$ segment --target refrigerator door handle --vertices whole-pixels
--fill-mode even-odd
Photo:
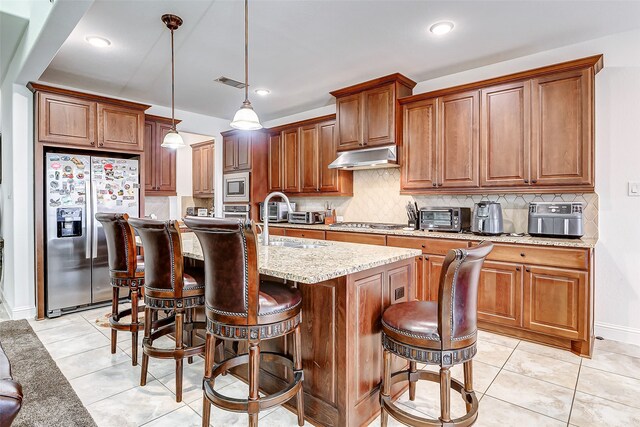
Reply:
[[[97,258],[98,244],[98,222],[92,215],[92,222],[91,220],[92,228],[92,234],[91,238],[92,242],[92,258]],[[92,214],[97,212],[97,188],[93,188],[93,185],[91,185],[91,210]]]
[[[90,228],[88,224],[92,224],[95,220],[92,214],[93,210],[91,205],[91,201],[86,199],[85,208],[85,215],[83,227],[83,232],[85,236],[85,257],[88,259],[93,258],[91,245],[93,240],[90,232]],[[91,191],[91,187],[89,185],[89,192]]]

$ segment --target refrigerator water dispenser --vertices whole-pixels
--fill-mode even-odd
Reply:
[[[82,235],[82,208],[57,208],[57,238],[77,237]]]

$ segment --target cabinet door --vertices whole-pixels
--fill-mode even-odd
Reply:
[[[424,256],[417,256],[416,259],[416,290],[415,294],[417,300],[428,301],[429,289],[429,282],[428,265],[429,267],[428,257]]]
[[[408,104],[403,106],[403,119],[402,176],[401,189],[406,190],[431,188],[436,186],[435,172],[436,158],[436,99],[431,99]]]
[[[344,150],[354,149],[360,147],[362,143],[362,115],[361,108],[362,108],[361,93],[348,96],[336,99],[336,117],[338,133],[338,150]]]
[[[428,263],[427,267],[428,281],[428,291],[426,295],[426,300],[431,301],[438,301],[439,288],[440,278],[445,257],[437,255],[428,255],[424,257]]]
[[[241,170],[246,170],[251,169],[251,162],[252,158],[251,153],[251,132],[244,132],[238,135],[237,150],[237,160],[236,169]]]
[[[329,164],[333,162],[337,157],[337,140],[335,136],[335,122],[320,123],[318,126],[319,137],[318,146],[319,158],[320,192],[335,192],[340,191],[339,184],[339,170],[335,169],[329,169]]]
[[[96,128],[96,103],[70,97],[44,93],[39,93],[38,120],[38,141],[45,142],[60,143],[83,146],[94,146],[96,142],[95,132]]]
[[[192,192],[194,196],[198,196],[203,192],[202,187],[201,173],[203,157],[202,152],[202,146],[192,147],[192,182],[193,190]]]
[[[514,264],[485,261],[480,275],[478,289],[478,320],[509,326],[522,326],[522,288],[523,284],[522,275],[522,265]]]
[[[280,134],[275,135],[270,135],[268,142],[269,146],[268,159],[268,184],[269,192],[276,191],[281,191],[283,186],[282,183],[283,174],[282,161],[282,142]]]
[[[202,179],[201,184],[202,192],[208,196],[212,196],[214,193],[214,179],[215,175],[214,156],[214,144],[212,143],[202,147],[202,175],[201,173]]]
[[[112,149],[132,151],[142,151],[144,148],[143,136],[144,118],[144,112],[107,104],[97,103],[97,110],[98,124],[97,128],[98,142],[98,147],[106,149]]]
[[[392,84],[383,87],[366,91],[363,95],[364,120],[363,139],[362,144],[366,146],[387,145],[395,142],[395,136],[394,132],[395,126],[394,114],[395,110],[394,106],[395,100],[394,89],[394,85]]]
[[[538,185],[593,185],[593,108],[593,71],[588,69],[562,73],[532,80],[531,92],[532,96],[532,183]]]
[[[237,167],[238,149],[238,137],[239,136],[235,135],[223,137],[223,172],[231,172],[235,171]]]
[[[300,172],[299,168],[300,162],[300,147],[298,135],[298,128],[294,129],[283,131],[281,136],[283,147],[283,167],[284,171],[283,180],[283,190],[286,192],[300,192]]]
[[[155,122],[145,121],[144,132],[144,153],[145,187],[145,193],[151,192],[155,190],[156,183],[155,168],[155,133],[156,129]]]
[[[529,184],[530,128],[530,82],[527,81],[487,88],[481,91],[481,141],[480,182],[482,187],[507,186],[524,186]]]
[[[156,183],[156,189],[168,195],[176,193],[176,149],[165,148],[160,146],[165,136],[171,129],[170,125],[162,123],[158,123],[156,129],[157,138],[156,143],[156,160],[155,167],[157,172]]]
[[[524,326],[530,330],[569,339],[587,339],[587,311],[588,307],[587,296],[587,272],[566,269],[526,266],[524,306]]]
[[[318,142],[318,129],[316,125],[304,126],[300,128],[300,158],[301,192],[319,192],[319,165]]]
[[[479,95],[477,91],[463,93],[445,96],[440,99],[439,106],[439,138],[438,149],[439,153],[438,166],[438,186],[459,188],[478,187],[479,183],[479,131],[478,127],[479,105]]]

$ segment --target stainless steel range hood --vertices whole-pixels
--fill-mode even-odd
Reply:
[[[397,148],[394,144],[393,146],[370,148],[351,151],[341,152],[336,160],[333,161],[328,167],[331,169],[343,169],[354,170],[399,167],[397,160]]]

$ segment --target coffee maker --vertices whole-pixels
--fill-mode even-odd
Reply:
[[[474,234],[485,235],[499,235],[503,233],[503,219],[501,205],[497,202],[480,202],[475,204],[473,212],[471,229]]]

